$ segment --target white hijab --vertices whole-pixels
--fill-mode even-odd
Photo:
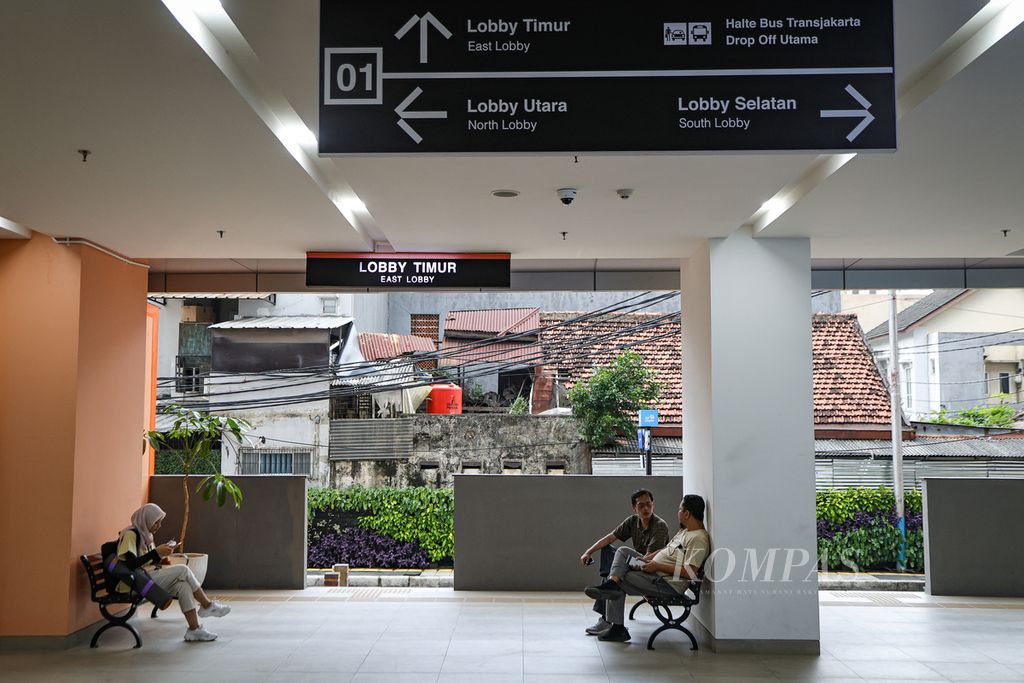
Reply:
[[[138,532],[142,545],[142,551],[144,552],[154,547],[155,543],[151,528],[155,524],[167,515],[158,505],[151,503],[147,503],[135,511],[131,516],[131,526],[127,527],[121,531],[121,535],[128,531],[134,530]]]

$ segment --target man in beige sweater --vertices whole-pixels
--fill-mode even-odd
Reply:
[[[587,587],[585,592],[588,597],[606,600],[606,619],[612,626],[598,636],[601,641],[627,642],[631,637],[624,625],[625,595],[676,595],[684,593],[710,553],[710,538],[704,526],[705,503],[702,497],[692,494],[685,496],[679,507],[678,518],[681,529],[662,550],[658,551],[650,560],[645,561],[625,552],[617,552],[607,580],[599,585]]]

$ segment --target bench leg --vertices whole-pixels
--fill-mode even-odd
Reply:
[[[695,637],[692,632],[682,624],[690,614],[690,609],[686,608],[682,615],[678,618],[674,618],[667,606],[660,606],[655,605],[653,606],[656,617],[662,622],[662,626],[655,630],[648,639],[647,650],[654,650],[653,644],[657,636],[664,631],[669,630],[676,630],[681,632],[687,636],[691,643],[691,650],[698,651],[698,647]],[[665,610],[666,614],[662,614],[661,609]]]
[[[119,627],[127,629],[133,636],[136,642],[134,649],[141,648],[142,643],[140,635],[131,623],[116,621],[110,621],[97,630],[91,640],[90,645],[91,648],[97,648],[99,639],[102,634],[108,630]]]
[[[122,627],[131,632],[136,642],[135,649],[140,648],[142,643],[140,635],[133,625],[128,622],[135,613],[139,603],[131,604],[131,605],[125,614],[120,616],[112,613],[108,610],[106,605],[100,604],[99,609],[102,616],[106,619],[108,623],[103,625],[94,635],[90,643],[90,647],[94,648],[98,647],[98,642],[101,635],[108,630],[117,627]]]
[[[647,599],[642,599],[636,603],[631,609],[629,615],[629,620],[634,620],[634,615],[638,608],[642,605],[647,604]]]

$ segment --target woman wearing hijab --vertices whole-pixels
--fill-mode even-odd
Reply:
[[[160,529],[166,513],[157,505],[148,503],[131,514],[131,525],[120,532],[117,551],[118,558],[132,568],[141,568],[150,573],[153,582],[177,598],[188,625],[184,640],[189,642],[214,641],[218,635],[205,629],[199,621],[199,617],[221,617],[230,612],[230,606],[210,600],[191,570],[187,565],[162,565],[161,560],[173,552],[174,544],[162,544],[155,547],[153,534]],[[122,585],[117,589],[127,591],[128,587]],[[169,602],[161,608],[167,609]]]

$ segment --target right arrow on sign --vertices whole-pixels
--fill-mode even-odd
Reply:
[[[416,87],[395,109],[395,113],[399,115],[398,126],[404,131],[418,144],[422,141],[422,137],[407,123],[405,119],[447,119],[447,111],[406,111],[407,107],[423,92],[420,87]]]
[[[427,12],[423,17],[415,14],[395,33],[395,37],[400,40],[408,33],[413,26],[419,23],[420,47],[420,63],[424,64],[428,62],[428,37],[429,25],[433,25],[440,34],[447,39],[451,38],[452,34],[431,12]]]
[[[821,110],[819,115],[823,118],[861,118],[861,121],[846,137],[849,142],[853,142],[867,126],[873,122],[876,118],[868,111],[872,104],[851,85],[847,85],[845,89],[858,103],[862,105],[863,109],[843,110]]]

